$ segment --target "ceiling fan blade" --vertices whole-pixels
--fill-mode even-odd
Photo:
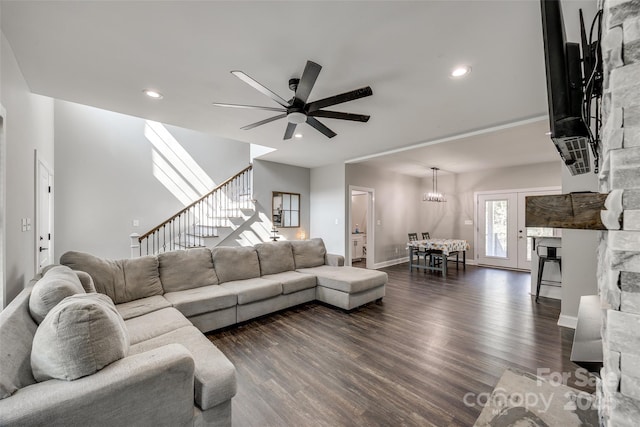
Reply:
[[[309,103],[306,108],[308,113],[313,112],[325,107],[334,105],[373,95],[372,88],[368,86],[366,87],[319,100]]]
[[[302,104],[306,103],[309,96],[319,74],[322,68],[320,65],[311,61],[307,61],[306,65],[297,87],[295,94],[295,98],[301,102]]]
[[[283,139],[286,140],[291,139],[295,131],[297,125],[298,124],[289,122],[285,132],[284,137]]]
[[[349,113],[340,112],[323,110],[317,110],[308,114],[308,116],[329,118],[347,120],[354,121],[367,122],[371,116],[365,115]]]
[[[252,87],[270,98],[279,104],[286,108],[289,107],[288,102],[264,86],[249,76],[245,73],[241,71],[231,71],[232,74]]]
[[[322,133],[329,138],[331,138],[337,135],[337,134],[323,124],[313,117],[311,117],[307,116],[307,118],[306,123],[307,123]]]
[[[234,104],[218,103],[213,103],[214,106],[223,107],[239,108],[244,109],[254,109],[271,111],[282,112],[286,112],[286,109],[282,108],[270,107],[259,106],[245,105]]]
[[[284,118],[288,115],[284,113],[279,115],[271,117],[255,123],[247,125],[241,128],[243,130],[249,130],[261,125],[266,124],[279,119]]]

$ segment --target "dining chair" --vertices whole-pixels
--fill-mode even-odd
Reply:
[[[417,247],[410,247],[411,252],[416,255],[418,259],[418,264],[420,261],[421,256],[424,260],[426,266],[427,263],[427,258],[430,254],[429,251],[423,250],[421,250]],[[417,233],[408,233],[409,242],[418,242],[418,237]]]
[[[432,266],[440,266],[442,262],[442,251],[438,250],[429,250],[428,249],[427,254],[429,257],[429,265]],[[425,240],[429,240],[430,238],[430,233],[428,232],[422,232],[422,239]]]

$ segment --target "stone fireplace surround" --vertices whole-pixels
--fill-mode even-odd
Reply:
[[[601,424],[605,426],[640,426],[640,0],[599,0],[599,6],[603,8],[602,49],[604,73],[602,108],[603,117],[602,140],[602,166],[599,178],[600,192],[610,193],[607,209],[622,216],[608,230],[601,233],[598,257],[598,287],[604,309],[602,327],[604,365],[597,388]]]

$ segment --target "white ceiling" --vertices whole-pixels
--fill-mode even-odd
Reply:
[[[535,0],[475,1],[101,1],[1,1],[2,30],[11,46],[30,89],[39,94],[151,119],[232,139],[277,148],[266,159],[310,168],[437,141],[445,142],[366,161],[399,172],[423,176],[425,167],[437,166],[456,173],[486,168],[558,160],[557,154],[545,132],[547,104],[539,2]],[[337,106],[331,109],[372,115],[368,124],[321,118],[338,136],[330,140],[307,125],[301,125],[304,139],[282,141],[287,120],[282,119],[246,132],[238,128],[278,113],[213,107],[212,102],[278,106],[274,102],[230,74],[230,70],[242,70],[284,98],[289,99],[288,78],[299,77],[308,59],[324,66],[308,100],[314,100],[370,85],[375,95]],[[578,7],[586,8],[588,18],[595,13],[595,0],[563,2],[568,35],[575,34]],[[447,74],[458,64],[469,64],[474,71],[465,79],[452,79]],[[143,96],[143,88],[156,88],[164,94],[164,99],[156,102]],[[458,141],[449,141],[451,136],[472,134]],[[477,132],[484,129],[500,129],[497,133]],[[505,124],[525,123],[504,129]]]

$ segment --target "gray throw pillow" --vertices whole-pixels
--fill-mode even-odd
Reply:
[[[260,266],[257,254],[254,247],[217,247],[211,250],[214,267],[220,283],[260,277]]]
[[[162,253],[158,255],[160,279],[165,293],[218,284],[218,278],[214,269],[211,252],[208,248],[193,248],[193,249],[173,251]]]
[[[146,256],[132,259],[114,260],[99,257],[83,252],[70,251],[63,254],[60,259],[60,263],[68,266],[75,270],[83,271],[89,274],[92,278],[97,291],[107,295],[117,304],[152,296],[164,294],[160,279],[158,269],[158,259],[154,256]]]
[[[266,275],[275,274],[287,271],[293,271],[295,267],[294,259],[291,244],[287,241],[283,241],[279,242],[266,242],[255,245],[256,252],[257,250],[262,276]]]
[[[129,337],[123,320],[117,311],[112,301],[105,295],[97,293],[69,296],[51,310],[37,329],[32,343],[31,362],[34,378],[38,381],[45,381],[51,379],[72,380],[93,374],[113,362],[126,356],[129,348]]]
[[[310,268],[326,264],[325,263],[325,259],[326,251],[323,240],[320,238],[315,238],[308,240],[294,240],[290,242],[292,246],[293,250],[295,265],[295,269],[306,268]]]
[[[32,317],[39,325],[49,312],[52,309],[61,301],[67,297],[77,294],[84,294],[85,291],[77,274],[67,266],[57,265],[46,269],[43,277],[36,282],[32,290],[29,301],[29,309]]]

